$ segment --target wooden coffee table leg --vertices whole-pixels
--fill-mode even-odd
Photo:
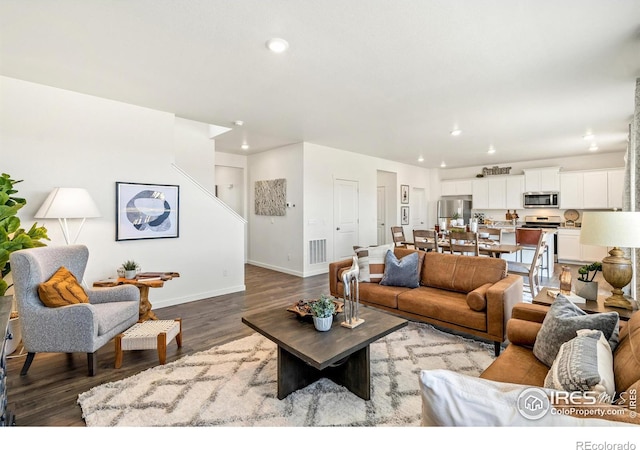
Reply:
[[[345,362],[338,366],[325,369],[323,375],[346,388],[359,397],[365,400],[370,400],[371,392],[370,359],[369,344],[367,346],[351,354]]]
[[[288,396],[291,393],[312,383],[320,378],[321,372],[307,364],[278,345],[278,353],[277,398],[281,400]]]

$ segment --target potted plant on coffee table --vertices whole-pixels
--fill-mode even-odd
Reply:
[[[597,300],[598,292],[598,282],[594,281],[594,279],[598,271],[602,271],[602,262],[593,262],[592,264],[581,266],[578,271],[579,277],[575,282],[575,294],[587,300]]]
[[[331,327],[336,307],[334,301],[334,297],[324,294],[322,294],[319,299],[311,303],[310,307],[312,314],[315,328],[319,331],[328,331]]]

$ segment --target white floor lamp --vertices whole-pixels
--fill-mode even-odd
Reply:
[[[49,195],[35,215],[35,219],[58,219],[65,239],[66,244],[75,244],[86,219],[91,218],[100,217],[101,215],[95,203],[86,189],[82,188],[66,188],[56,187]],[[70,219],[82,219],[73,240],[71,237],[68,220]]]

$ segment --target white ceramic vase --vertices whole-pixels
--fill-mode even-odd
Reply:
[[[598,296],[598,282],[593,281],[587,282],[578,279],[574,281],[574,287],[576,295],[577,295],[588,300],[596,301]]]
[[[128,279],[134,279],[136,276],[137,272],[134,268],[134,270],[126,270],[125,273],[125,278]]]
[[[333,316],[325,317],[326,318],[315,317],[314,315],[313,319],[315,328],[319,331],[327,331],[331,329],[332,322],[333,320]]]

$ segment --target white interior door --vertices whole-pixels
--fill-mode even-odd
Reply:
[[[359,220],[358,201],[358,182],[350,180],[340,180],[334,180],[334,253],[336,259],[342,259],[350,257],[353,253],[353,246],[358,245],[358,224]]]
[[[417,229],[428,229],[427,220],[427,207],[425,197],[425,192],[424,188],[412,188],[410,201],[411,211],[410,218],[412,230]]]
[[[379,186],[377,189],[377,244],[381,245],[385,244],[386,236],[386,231],[385,218],[387,213],[386,210],[386,186]]]

